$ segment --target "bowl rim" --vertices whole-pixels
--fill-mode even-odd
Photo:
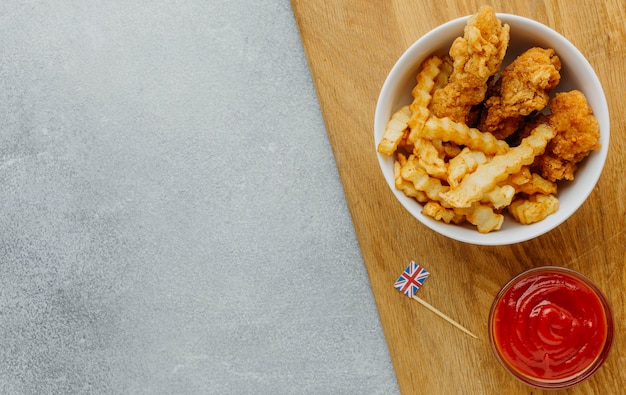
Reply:
[[[537,223],[528,225],[516,224],[507,228],[506,223],[515,221],[507,217],[503,229],[485,234],[479,233],[474,227],[446,224],[421,214],[421,205],[412,198],[406,196],[394,187],[393,166],[394,157],[381,154],[376,151],[377,158],[385,180],[400,204],[420,222],[432,230],[451,239],[475,245],[493,246],[514,244],[538,237],[552,230],[570,218],[582,205],[593,191],[602,174],[608,153],[610,138],[610,121],[606,96],[600,80],[585,56],[565,37],[551,28],[535,20],[513,14],[495,13],[501,21],[510,25],[512,42],[516,29],[540,37],[554,38],[556,42],[550,42],[550,45],[563,60],[563,55],[577,58],[576,70],[583,70],[575,75],[591,82],[585,89],[594,94],[594,100],[589,103],[600,126],[600,149],[591,153],[582,163],[580,167],[586,167],[586,173],[579,172],[576,176],[584,175],[584,180],[576,184],[586,186],[569,195],[567,212],[560,208],[557,212]],[[442,35],[450,37],[450,42],[461,34],[471,14],[451,20],[434,28],[420,37],[407,48],[392,67],[381,88],[376,105],[374,117],[374,148],[375,150],[389,118],[397,108],[391,108],[395,90],[399,88],[398,81],[411,70],[418,71],[420,63],[437,49],[425,49],[430,41]],[[594,167],[585,166],[593,155]],[[557,198],[562,194],[560,185]],[[575,87],[582,91],[586,90],[582,87]],[[528,48],[537,43],[530,43]],[[507,233],[502,230],[509,228]],[[559,91],[558,87],[553,92]]]

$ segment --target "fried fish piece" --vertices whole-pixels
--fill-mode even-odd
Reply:
[[[456,38],[448,52],[453,60],[453,70],[445,87],[434,92],[429,108],[439,118],[448,117],[454,121],[469,124],[469,118],[472,107],[482,102],[485,97],[488,79],[499,71],[508,46],[510,35],[510,28],[508,24],[503,24],[497,17],[493,8],[489,6],[482,6],[478,12],[470,17],[464,29],[464,36]]]
[[[547,118],[547,123],[556,131],[556,135],[549,143],[544,154],[537,157],[531,167],[533,171],[551,181],[564,180],[573,180],[578,163],[593,151],[600,149],[600,128],[597,120],[583,93],[577,90],[558,93],[549,103],[551,114]]]
[[[505,139],[517,131],[523,123],[525,118],[533,112],[542,110],[548,104],[550,91],[559,84],[560,78],[561,61],[553,49],[545,49],[538,47],[534,47],[523,53],[502,71],[500,77],[490,91],[491,95],[485,102],[478,128],[483,132],[490,132],[499,139]]]

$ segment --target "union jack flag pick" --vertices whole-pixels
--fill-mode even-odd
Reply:
[[[396,289],[403,293],[407,296],[411,298],[416,294],[430,274],[427,270],[414,261],[411,261],[410,263],[401,275],[396,281],[394,285]]]

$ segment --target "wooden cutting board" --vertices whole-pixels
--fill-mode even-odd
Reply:
[[[624,181],[626,142],[626,103],[624,92],[626,85],[626,7],[621,0],[609,0],[604,2],[572,1],[486,1],[499,12],[516,14],[542,22],[563,34],[581,50],[595,69],[606,91],[611,117],[612,134],[606,168],[592,195],[577,213],[564,224],[538,239],[510,246],[488,247],[465,244],[437,235],[416,220],[395,200],[379,169],[373,139],[373,123],[376,100],[387,73],[400,55],[420,36],[440,24],[455,18],[475,13],[484,2],[441,0],[402,0],[396,1],[360,0],[292,0],[292,6],[300,31],[329,136],[401,391],[405,394],[538,394],[543,392],[524,385],[510,377],[496,362],[489,345],[486,322],[493,298],[504,283],[522,270],[535,266],[550,264],[564,266],[583,272],[602,288],[612,304],[616,330],[613,348],[606,363],[591,379],[567,392],[573,394],[616,394],[626,388],[626,302],[626,185]],[[478,335],[479,340],[467,336],[395,290],[392,283],[412,258],[421,263],[432,273],[419,295]]]

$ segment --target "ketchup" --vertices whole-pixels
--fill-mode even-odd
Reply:
[[[597,369],[608,352],[612,339],[612,320],[604,297],[596,287],[580,274],[563,268],[548,267],[531,270],[517,277],[504,287],[494,304],[491,314],[490,332],[494,350],[505,365],[516,375],[541,382],[554,383],[571,380],[588,371],[587,377]]]

